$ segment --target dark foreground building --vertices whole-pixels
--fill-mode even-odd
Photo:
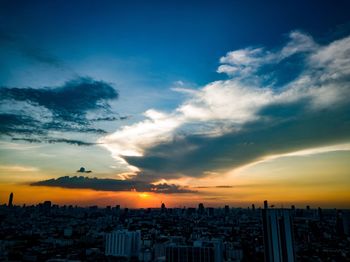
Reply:
[[[215,262],[214,249],[213,247],[204,247],[182,246],[174,246],[172,247],[170,246],[166,248],[166,261],[169,262]]]
[[[292,220],[290,210],[284,209],[269,209],[268,205],[266,200],[264,203],[264,209],[262,210],[263,230],[264,237],[265,259],[266,262],[295,262],[294,247],[293,233]]]

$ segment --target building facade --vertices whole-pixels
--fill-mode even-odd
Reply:
[[[105,239],[105,255],[112,256],[124,257],[128,258],[133,257],[138,257],[140,251],[141,245],[141,232],[139,231],[117,230],[106,234]]]
[[[266,262],[294,262],[295,260],[294,244],[293,235],[292,218],[290,210],[282,209],[269,209],[266,200],[264,207],[262,211],[262,217],[264,237],[265,259]]]

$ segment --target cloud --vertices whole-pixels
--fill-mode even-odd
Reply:
[[[92,171],[91,170],[87,170],[83,167],[80,168],[80,169],[75,172],[82,173],[91,173]]]
[[[0,134],[10,135],[15,133],[26,134],[30,134],[34,132],[41,134],[43,134],[43,130],[37,129],[40,125],[40,122],[27,115],[19,115],[8,113],[0,113]]]
[[[193,188],[203,189],[216,188],[227,189],[234,188],[234,186],[228,185],[220,185],[216,186],[198,186]]]
[[[27,140],[54,143],[67,143],[79,145],[91,145],[96,143],[87,142],[66,138],[57,138],[51,137],[49,133],[53,131],[63,133],[73,132],[99,134],[106,134],[105,130],[95,127],[92,122],[87,116],[88,113],[95,112],[104,115],[104,121],[114,120],[110,108],[109,101],[118,99],[118,92],[108,83],[101,81],[97,81],[90,78],[79,78],[74,80],[66,82],[64,85],[56,87],[34,88],[0,87],[0,134],[12,136],[20,134],[28,136],[21,140]]]
[[[309,53],[316,50],[319,46],[313,41],[312,37],[299,31],[292,31],[289,35],[289,41],[282,49],[275,51],[270,51],[260,47],[256,48],[250,47],[229,52],[224,56],[219,59],[221,64],[216,72],[221,73],[225,73],[232,77],[239,77],[241,80],[246,77],[254,78],[253,74],[263,67],[270,66],[268,70],[271,70],[271,65],[281,64],[284,60],[288,59],[297,54],[302,54]]]
[[[24,101],[36,105],[45,107],[53,113],[54,117],[61,119],[59,120],[71,121],[75,122],[78,121],[82,122],[86,121],[85,117],[88,110],[109,109],[109,105],[105,101],[118,98],[118,94],[114,88],[109,84],[102,81],[98,81],[87,78],[80,78],[78,79],[66,82],[63,86],[52,88],[42,88],[38,89],[30,88],[16,88],[2,87],[0,90],[1,99],[5,100]]]
[[[111,116],[107,117],[100,117],[93,119],[90,120],[93,121],[111,121],[126,120],[130,118],[130,116],[119,116],[117,117]]]
[[[191,193],[196,192],[187,188],[172,184],[167,184],[165,183],[156,185],[141,181],[129,180],[104,179],[92,178],[80,176],[74,176],[72,177],[66,176],[55,179],[51,179],[37,182],[30,184],[33,186],[47,186],[67,188],[78,188],[91,189],[101,191],[131,191],[148,192],[168,194],[177,193]]]
[[[173,111],[166,113],[151,109],[145,112],[145,120],[119,129],[114,133],[101,138],[98,142],[110,151],[116,159],[123,159],[133,167],[137,167],[140,175],[149,179],[174,178],[185,176],[204,176],[209,173],[225,171],[258,161],[269,155],[280,155],[313,148],[345,143],[350,140],[350,58],[350,36],[322,45],[316,43],[311,36],[299,31],[294,31],[289,34],[289,41],[279,49],[267,50],[262,47],[250,47],[230,52],[219,60],[222,65],[217,70],[228,75],[229,79],[212,82],[201,88],[186,91],[187,99]],[[226,69],[220,68],[227,65]]]
[[[64,143],[72,145],[83,146],[89,146],[96,145],[96,143],[90,142],[86,142],[81,140],[71,139],[60,138],[44,137],[40,137],[40,139],[36,138],[16,137],[12,137],[11,141],[23,141],[31,143],[47,143],[51,144],[60,143]]]

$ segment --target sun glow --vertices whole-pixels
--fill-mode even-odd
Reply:
[[[147,193],[143,192],[144,193],[140,193],[137,195],[141,198],[148,198],[151,196]]]

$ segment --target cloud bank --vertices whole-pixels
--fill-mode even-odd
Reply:
[[[22,140],[32,142],[65,143],[80,145],[91,145],[96,143],[88,142],[57,136],[57,132],[61,133],[74,132],[100,134],[104,134],[107,132],[102,129],[97,128],[93,125],[94,119],[89,119],[87,115],[92,112],[101,112],[108,116],[111,114],[110,107],[108,101],[118,99],[118,93],[113,86],[106,82],[94,80],[90,78],[80,78],[66,82],[64,85],[56,87],[34,88],[0,87],[0,135],[7,135],[12,137],[16,140]],[[114,121],[114,118],[109,118],[105,117],[104,121]],[[50,133],[56,132],[56,137]]]
[[[196,191],[194,191],[187,188],[181,187],[177,185],[164,183],[160,184],[152,184],[145,182],[141,181],[127,180],[105,179],[92,178],[80,176],[74,176],[72,177],[66,176],[55,179],[51,179],[37,182],[30,184],[33,186],[40,186],[61,187],[65,188],[86,189],[91,189],[99,191],[129,191],[148,192],[168,194],[177,193],[192,193]]]
[[[210,83],[199,89],[174,89],[187,94],[187,99],[172,112],[162,112],[152,109],[145,112],[145,120],[119,129],[112,134],[102,137],[98,142],[108,149],[116,159],[125,161],[132,167],[137,167],[140,171],[140,176],[155,181],[162,178],[177,178],[183,176],[204,176],[212,173],[225,171],[260,160],[269,155],[280,155],[312,148],[345,143],[350,140],[350,68],[350,36],[322,45],[318,44],[310,35],[299,31],[292,31],[285,45],[272,51],[261,47],[250,47],[229,52],[221,58],[217,72],[227,74],[227,79]]]

